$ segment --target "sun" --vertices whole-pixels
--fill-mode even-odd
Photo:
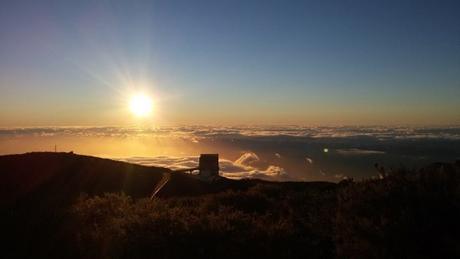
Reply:
[[[146,117],[151,114],[153,106],[152,99],[147,95],[142,93],[138,93],[138,94],[133,95],[130,100],[129,105],[130,111],[137,117]]]

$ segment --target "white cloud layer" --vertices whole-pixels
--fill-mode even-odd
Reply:
[[[253,152],[246,152],[240,156],[237,160],[233,161],[226,159],[220,159],[219,162],[221,176],[233,179],[240,179],[244,178],[255,179],[261,179],[273,181],[283,181],[292,180],[287,173],[282,167],[274,165],[270,165],[265,169],[256,168],[252,163],[259,161],[259,157]],[[159,156],[157,157],[137,157],[118,159],[122,161],[144,165],[149,166],[165,167],[174,170],[190,168],[194,168],[198,166],[198,157],[196,156],[177,157],[167,156]]]
[[[342,155],[352,155],[356,156],[363,155],[381,155],[386,153],[384,151],[372,150],[368,150],[355,148],[351,148],[349,149],[337,149],[336,152]]]
[[[357,179],[374,176],[376,172],[373,166],[376,162],[390,166],[403,163],[408,166],[414,166],[442,160],[446,161],[460,159],[460,126],[450,127],[344,127],[265,126],[231,127],[189,126],[139,128],[133,127],[45,127],[23,128],[0,128],[0,154],[8,154],[52,149],[56,143],[61,150],[106,157],[124,157],[126,161],[147,165],[167,167],[173,169],[193,168],[197,166],[199,153],[211,151],[233,158],[240,154],[236,160],[220,159],[221,175],[231,178],[258,178],[272,180],[325,180],[334,181],[344,176]],[[151,156],[156,157],[136,157],[126,158],[134,155]]]
[[[139,128],[131,127],[40,127],[18,128],[0,128],[0,136],[19,135],[51,136],[56,135],[95,136],[121,136],[152,135],[157,136],[185,138],[189,139],[193,142],[197,142],[204,138],[217,138],[222,137],[227,138],[250,137],[278,137],[282,136],[289,137],[324,138],[370,137],[383,140],[388,139],[419,139],[424,138],[435,139],[439,138],[444,139],[460,139],[460,126],[444,127],[395,127],[375,126],[345,127],[347,126],[331,127],[280,126],[221,127],[203,126],[170,126],[166,127]]]

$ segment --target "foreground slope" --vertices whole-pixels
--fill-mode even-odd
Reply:
[[[278,183],[254,180],[233,181],[224,179],[211,183],[202,182],[187,175],[171,173],[171,179],[158,199],[141,198],[150,193],[150,186],[157,183],[165,171],[102,159],[66,154],[30,154],[0,157],[0,164],[10,171],[0,171],[9,184],[18,183],[18,190],[3,183],[15,196],[2,190],[3,194],[16,199],[10,206],[2,206],[0,210],[0,228],[5,239],[2,256],[8,258],[194,258],[460,258],[460,220],[460,163],[436,163],[418,170],[379,170],[382,177],[355,182],[347,180],[338,183]],[[20,179],[28,179],[28,184],[20,183]],[[89,195],[80,196],[81,191]]]

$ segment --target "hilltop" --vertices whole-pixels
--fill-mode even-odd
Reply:
[[[170,170],[165,168],[145,167],[94,157],[65,153],[38,152],[18,155],[12,155],[0,156],[0,177],[2,178],[0,191],[1,203],[11,203],[28,197],[47,196],[58,196],[62,198],[74,198],[82,192],[91,195],[102,194],[106,192],[123,192],[134,197],[147,197],[152,190],[152,186],[162,178],[161,174]]]

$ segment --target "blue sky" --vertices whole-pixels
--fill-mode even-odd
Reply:
[[[0,84],[2,109],[0,116],[0,126],[45,125],[111,125],[137,122],[126,114],[124,100],[133,91],[141,90],[151,93],[157,106],[153,118],[142,123],[154,124],[169,123],[185,124],[198,123],[244,124],[248,123],[283,124],[460,124],[460,1],[332,1],[2,1],[0,13]]]

